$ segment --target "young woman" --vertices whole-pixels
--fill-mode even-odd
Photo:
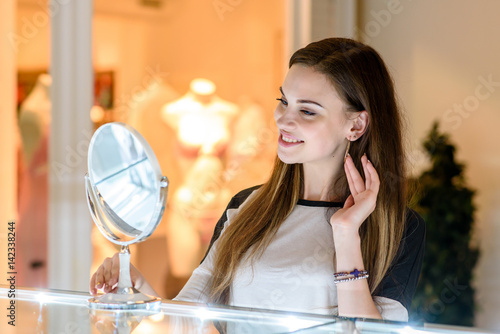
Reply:
[[[206,256],[176,299],[197,302],[210,302],[238,306],[321,313],[352,317],[381,318],[406,321],[423,259],[425,224],[417,214],[407,208],[405,158],[402,142],[402,123],[391,78],[379,54],[370,47],[349,39],[331,38],[312,43],[296,52],[290,59],[289,70],[281,87],[275,117],[279,133],[277,158],[270,179],[263,185],[242,191],[232,199],[215,229],[211,244]],[[90,280],[90,290],[94,295],[101,287],[107,293],[118,280],[118,257],[105,260]],[[139,290],[157,295],[141,274],[132,266],[132,279]]]

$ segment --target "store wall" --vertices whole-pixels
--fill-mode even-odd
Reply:
[[[475,203],[477,210],[475,220],[476,234],[481,250],[481,257],[476,268],[475,285],[478,309],[476,319],[476,326],[498,330],[500,326],[500,282],[498,278],[500,271],[500,242],[500,173],[500,159],[498,153],[500,115],[499,111],[500,101],[500,45],[497,41],[500,30],[500,23],[497,18],[500,8],[500,2],[493,0],[470,1],[466,0],[428,0],[414,1],[406,0],[394,1],[364,0],[360,3],[360,33],[368,43],[380,52],[392,70],[400,96],[409,116],[411,133],[410,137],[413,147],[410,157],[418,171],[425,167],[427,162],[418,147],[434,120],[440,120],[442,130],[449,133],[453,142],[457,144],[457,160],[466,164],[465,172],[467,183],[476,190]]]
[[[283,76],[282,65],[288,56],[283,54],[284,5],[282,1],[203,1],[189,0],[168,3],[172,14],[165,20],[155,22],[154,31],[149,36],[149,58],[152,63],[157,64],[167,72],[169,82],[182,93],[186,91],[191,80],[196,77],[204,77],[214,81],[218,87],[218,93],[226,99],[233,100],[244,94],[263,104],[268,112],[272,112],[275,102],[272,98],[277,92]],[[215,6],[217,3],[226,5],[222,7]]]
[[[23,38],[19,38],[17,58],[17,65],[19,69],[26,70],[31,70],[48,69],[50,54],[50,18],[47,7],[41,2],[37,3],[25,0],[18,1],[16,19],[17,33]]]

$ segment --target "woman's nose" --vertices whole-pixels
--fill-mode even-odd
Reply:
[[[296,121],[293,114],[290,109],[279,110],[279,106],[275,112],[275,120],[278,127],[279,128],[284,129],[288,129],[292,128],[296,125]]]

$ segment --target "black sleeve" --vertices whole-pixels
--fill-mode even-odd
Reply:
[[[239,208],[252,192],[260,187],[259,185],[241,191],[232,198],[228,204],[221,217],[216,224],[213,235],[210,242],[209,246],[201,262],[202,263],[205,259],[211,248],[213,244],[219,237],[222,231],[227,220],[227,211],[230,209],[235,209]]]
[[[425,234],[426,230],[425,223],[422,217],[412,210],[408,208],[406,216],[404,234],[397,254],[387,273],[374,294],[376,296],[386,297],[398,301],[409,311],[412,299],[416,289],[422,265],[425,245]]]

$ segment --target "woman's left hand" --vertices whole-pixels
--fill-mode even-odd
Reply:
[[[380,184],[379,175],[372,164],[364,154],[361,159],[366,181],[363,179],[355,166],[351,156],[348,156],[344,164],[344,167],[351,194],[345,202],[343,207],[333,214],[330,220],[334,234],[338,233],[342,234],[347,233],[358,233],[359,228],[362,224],[375,209],[376,202]]]

